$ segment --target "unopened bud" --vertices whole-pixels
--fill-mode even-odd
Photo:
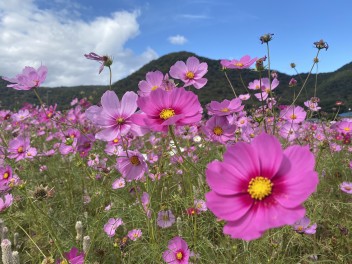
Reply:
[[[77,235],[76,236],[76,241],[78,242],[82,240],[83,236],[83,226],[81,221],[77,221],[75,227]]]
[[[83,239],[83,251],[86,255],[87,253],[88,252],[90,247],[91,241],[89,236],[85,236]]]
[[[181,217],[177,217],[176,222],[176,223],[178,234],[181,238],[182,235],[182,221]]]
[[[15,264],[20,264],[20,262],[19,253],[17,251],[13,251],[12,254],[12,263]]]
[[[266,43],[267,43],[272,40],[272,36],[275,34],[269,33],[267,34],[265,34],[260,37],[261,44]]]
[[[3,240],[2,240],[1,244],[2,256],[2,260],[3,264],[12,264],[12,255],[11,244],[10,240],[6,239],[5,239]]]
[[[14,242],[14,246],[17,247],[19,243],[18,244],[19,240],[19,233],[15,232],[17,233],[14,233],[14,237],[13,242]]]
[[[1,237],[3,239],[1,240],[8,239],[8,233],[9,231],[7,227],[5,225],[2,229]]]
[[[313,59],[314,63],[318,63],[319,61],[318,57],[316,57]]]
[[[292,63],[290,64],[291,68],[295,68],[296,66],[296,64],[294,63]]]

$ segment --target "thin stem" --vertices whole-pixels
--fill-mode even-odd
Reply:
[[[108,67],[109,69],[110,77],[109,86],[109,90],[112,90],[112,71],[110,66]]]
[[[237,99],[237,96],[233,86],[230,80],[229,79],[227,74],[225,70],[224,72],[225,76],[234,94]]]

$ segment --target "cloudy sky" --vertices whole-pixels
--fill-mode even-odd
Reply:
[[[84,58],[84,53],[95,52],[102,55],[107,54],[113,57],[113,82],[132,73],[150,61],[171,52],[180,51],[188,51],[213,59],[230,59],[239,58],[246,54],[255,57],[260,57],[266,55],[266,47],[260,44],[259,37],[265,33],[274,33],[274,39],[270,44],[271,48],[272,68],[290,74],[294,74],[289,64],[295,62],[300,72],[308,72],[316,52],[313,42],[324,39],[330,46],[327,52],[321,52],[319,67],[319,72],[331,72],[352,61],[351,35],[352,20],[351,13],[352,5],[351,0],[330,1],[326,0],[316,1],[299,0],[285,2],[277,0],[261,1],[257,0],[245,1],[221,0],[155,0],[148,1],[134,0],[0,0],[0,76],[13,77],[26,66],[38,67],[42,64],[48,67],[49,71],[45,86],[69,86],[85,84],[107,84],[109,77],[106,68],[99,76],[98,72],[99,64]]]

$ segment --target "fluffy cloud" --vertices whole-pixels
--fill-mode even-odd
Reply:
[[[22,70],[24,66],[38,67],[42,64],[47,66],[49,70],[47,79],[43,85],[48,86],[69,86],[87,84],[108,84],[109,74],[106,68],[99,76],[98,72],[99,64],[94,61],[90,61],[84,58],[85,53],[94,52],[98,54],[111,56],[114,60],[112,67],[114,82],[130,74],[148,62],[158,57],[154,49],[148,48],[140,54],[135,54],[132,50],[125,47],[126,42],[139,34],[139,26],[137,19],[139,15],[138,11],[131,12],[123,11],[113,13],[108,17],[97,17],[89,22],[47,9],[41,9],[31,0],[12,0],[10,1],[0,1],[0,32],[1,76],[13,77]]]
[[[181,45],[185,44],[188,40],[183,36],[179,35],[174,35],[176,36],[170,36],[168,39],[171,44],[177,45]]]

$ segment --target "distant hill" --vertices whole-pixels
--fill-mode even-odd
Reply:
[[[159,70],[165,74],[177,60],[186,61],[189,56],[196,56],[202,62],[208,63],[208,72],[205,77],[208,79],[207,85],[200,90],[192,89],[198,95],[200,100],[203,105],[213,100],[232,99],[234,96],[230,87],[221,68],[219,60],[214,60],[199,56],[193,53],[185,52],[178,52],[168,54],[150,62],[131,75],[113,84],[113,89],[120,97],[127,91],[137,91],[139,82],[145,79],[146,72]],[[338,99],[346,103],[342,108],[352,107],[352,62],[345,65],[336,71],[329,73],[320,73],[317,77],[317,95],[321,100],[320,104],[325,112],[330,112]],[[50,104],[58,103],[59,109],[69,109],[71,100],[76,97],[80,98],[87,97],[94,103],[98,102],[101,96],[108,88],[108,86],[74,86],[76,87],[39,88],[39,92],[44,102]],[[33,92],[29,91],[18,91],[6,87],[6,82],[0,79],[0,109],[11,109],[18,108],[25,102],[39,104]],[[278,72],[280,84],[274,91],[278,96],[281,103],[291,103],[294,89],[288,87],[289,80],[293,77],[297,79],[300,88],[301,81],[299,76],[294,75],[290,76],[286,74]],[[227,73],[237,94],[246,93],[241,83],[238,71],[234,70],[228,70]],[[260,79],[258,73],[252,70],[241,70],[242,77],[246,85],[251,81],[255,79]],[[315,74],[312,74],[307,83],[307,90],[308,98],[312,97],[314,93]],[[301,96],[297,103],[301,104],[307,99],[305,92],[304,90]],[[304,80],[307,76],[306,73],[300,75]],[[267,77],[267,72],[263,72],[263,77]],[[296,94],[299,89],[296,87]]]

